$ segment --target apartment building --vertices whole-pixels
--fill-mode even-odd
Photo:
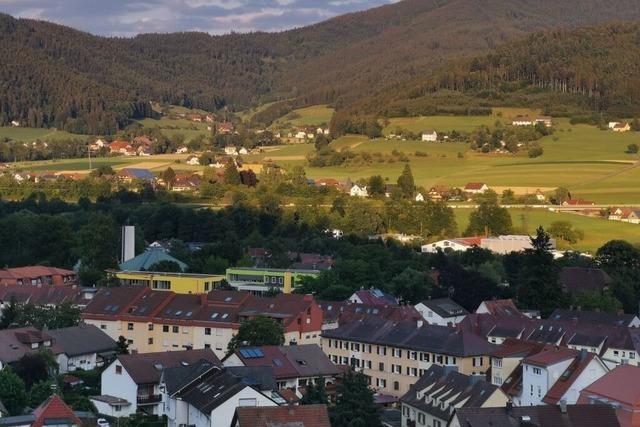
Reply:
[[[226,269],[226,279],[230,286],[238,290],[250,292],[257,295],[262,294],[272,288],[276,288],[287,294],[293,290],[300,279],[304,277],[316,277],[320,274],[320,270],[286,269],[247,267],[235,267]]]
[[[180,294],[196,294],[207,293],[220,286],[225,277],[221,275],[195,274],[187,273],[173,273],[142,271],[117,271],[112,273],[120,281],[122,285],[144,285],[154,290],[163,291],[171,291]]]
[[[228,343],[239,328],[242,321],[261,316],[269,317],[284,326],[286,344],[319,344],[322,325],[322,311],[311,295],[281,295],[271,298],[261,298],[242,292],[215,290],[205,294],[179,294],[169,291],[154,291],[143,285],[101,289],[83,311],[83,317],[86,323],[95,325],[116,340],[122,335],[126,338],[132,352],[141,353],[211,348],[218,357],[222,358],[226,353]]]
[[[489,367],[489,356],[494,347],[481,337],[455,328],[426,324],[422,321],[414,322],[410,321],[396,322],[374,317],[369,317],[343,324],[335,329],[325,330],[322,335],[322,349],[335,364],[348,365],[363,372],[370,380],[371,387],[380,393],[400,397],[433,365],[455,368],[461,373],[469,375],[484,375]]]

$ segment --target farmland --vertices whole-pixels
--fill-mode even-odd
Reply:
[[[0,140],[7,139],[24,142],[32,142],[36,140],[46,141],[66,139],[83,139],[89,136],[85,135],[72,134],[67,132],[54,129],[42,128],[14,127],[7,126],[5,127],[0,127]]]
[[[327,125],[331,120],[334,110],[326,105],[318,105],[294,110],[290,113],[276,120],[272,126],[274,128],[285,128],[303,126],[312,126]]]

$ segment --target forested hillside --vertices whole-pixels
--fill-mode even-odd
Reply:
[[[391,101],[387,91],[407,90],[407,82],[415,82],[413,89],[424,86],[424,79],[448,61],[485,53],[505,43],[537,30],[592,25],[611,21],[640,19],[640,3],[636,0],[427,0],[405,0],[398,3],[340,17],[307,27],[279,33],[258,33],[215,36],[199,33],[156,34],[142,35],[130,39],[98,37],[55,24],[0,15],[0,125],[17,119],[29,126],[53,126],[74,132],[109,133],[123,126],[132,118],[152,115],[148,101],[158,101],[215,111],[225,106],[234,111],[261,102],[292,98],[296,106],[330,102],[341,110],[360,109],[370,111],[373,104],[362,100],[375,99],[386,105]]]
[[[538,32],[518,41],[507,43],[487,55],[451,63],[429,76],[406,83],[403,87],[381,93],[375,98],[363,100],[360,106],[365,110],[394,116],[401,115],[431,114],[440,110],[476,110],[492,106],[535,106],[546,109],[555,115],[569,115],[589,110],[606,112],[611,115],[625,117],[640,114],[640,24],[623,24],[619,23],[596,27]]]

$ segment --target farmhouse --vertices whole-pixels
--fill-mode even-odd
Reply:
[[[233,156],[239,155],[238,154],[236,147],[232,146],[228,146],[224,148],[224,150],[225,154]]]
[[[535,123],[536,125],[540,123],[544,124],[546,128],[547,127],[548,128],[553,126],[553,122],[551,117],[547,116],[540,116],[535,119]]]
[[[570,199],[563,202],[562,205],[567,206],[592,206],[596,204],[592,201],[587,200],[579,198],[577,199]]]
[[[131,156],[137,154],[130,142],[121,140],[117,140],[112,142],[109,146],[110,153],[115,154],[122,154],[127,156]]]
[[[368,197],[368,193],[367,188],[366,186],[361,186],[357,184],[354,184],[349,191],[350,195],[350,196],[357,197]]]
[[[227,134],[232,133],[236,130],[233,124],[229,122],[223,122],[218,125],[217,129],[220,134]]]
[[[191,191],[197,190],[200,185],[201,181],[200,175],[195,174],[190,175],[177,175],[175,181],[172,187],[172,191],[180,192]]]
[[[423,197],[422,193],[418,192],[414,198],[415,201],[418,202],[424,202],[425,200],[424,195]]]
[[[519,115],[512,121],[512,125],[515,126],[530,126],[534,125],[534,121],[528,116],[524,115]]]
[[[478,182],[471,182],[466,184],[464,188],[464,192],[471,194],[482,194],[489,190],[489,186],[484,183]]]
[[[438,137],[437,131],[433,130],[427,130],[422,133],[422,141],[425,142],[436,142]]]
[[[200,165],[200,160],[198,156],[192,155],[187,158],[186,163],[189,165],[195,166]]]
[[[613,126],[612,130],[615,132],[627,132],[631,130],[631,127],[629,123],[625,122],[621,123],[618,123]]]

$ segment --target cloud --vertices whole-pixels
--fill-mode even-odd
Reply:
[[[283,30],[311,24],[342,14],[395,2],[399,0],[132,0],[0,0],[0,11],[18,17],[41,19],[66,25],[95,34],[114,36],[130,36],[141,33],[155,32],[204,31],[214,34],[220,34],[232,32],[269,31]]]

